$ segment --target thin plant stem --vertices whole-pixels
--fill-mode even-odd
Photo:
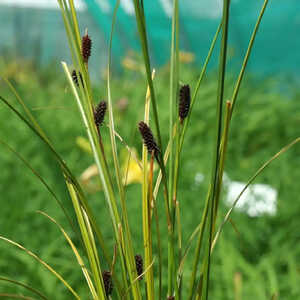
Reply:
[[[169,135],[170,143],[169,176],[169,186],[168,184],[169,192],[168,198],[169,202],[169,209],[171,212],[171,222],[169,225],[168,236],[168,296],[172,296],[174,294],[174,290],[175,284],[177,287],[176,276],[174,278],[175,270],[175,253],[174,249],[175,231],[175,207],[176,199],[173,199],[174,169],[174,153],[173,132],[175,109],[175,105],[177,96],[178,84],[178,70],[179,66],[178,51],[179,53],[178,46],[179,19],[178,16],[178,0],[174,0],[173,3],[172,29],[171,40],[171,55],[170,76],[170,86],[169,109]],[[175,299],[178,299],[178,293],[175,293]]]
[[[138,0],[133,1],[134,4],[136,20],[139,34],[141,43],[144,60],[145,67],[147,80],[150,92],[151,102],[152,107],[153,115],[157,136],[158,146],[160,150],[158,156],[159,154],[159,163],[162,173],[162,178],[164,186],[164,196],[167,203],[169,202],[168,197],[168,186],[166,172],[162,152],[163,154],[163,148],[161,136],[160,132],[160,128],[157,109],[157,105],[154,87],[153,82],[151,75],[151,68],[146,29],[145,17],[143,7]],[[169,210],[169,206],[167,207],[168,223],[168,227],[171,227],[171,222]]]
[[[237,203],[243,194],[253,181],[276,159],[295,145],[300,142],[300,136],[293,141],[289,144],[284,147],[267,161],[262,165],[248,181],[245,186],[239,194],[238,196],[233,203],[231,208],[228,211],[222,223],[217,231],[211,246],[211,251],[213,250],[222,230],[224,226],[228,221],[231,214]]]
[[[224,0],[223,5],[223,16],[222,21],[223,25],[222,30],[222,39],[220,57],[219,75],[218,84],[217,104],[216,119],[217,119],[216,126],[216,142],[214,154],[211,183],[212,187],[212,191],[210,199],[209,218],[209,238],[207,250],[207,267],[205,268],[204,279],[204,287],[203,294],[205,299],[208,300],[209,290],[210,272],[211,258],[210,251],[212,240],[213,233],[214,207],[215,207],[217,191],[219,182],[218,181],[218,177],[220,154],[221,135],[222,125],[223,95],[224,97],[225,78],[226,66],[227,50],[228,34],[229,16],[230,0]]]
[[[46,300],[48,300],[48,298],[39,291],[36,289],[21,282],[8,278],[0,276],[0,281],[4,281],[12,284],[17,285],[22,287],[39,296],[39,298]]]
[[[137,276],[134,258],[134,254],[131,235],[129,225],[124,186],[122,180],[118,157],[114,131],[114,122],[112,104],[111,90],[110,86],[111,64],[112,57],[111,56],[112,47],[112,43],[114,28],[116,22],[117,12],[121,1],[117,0],[114,10],[109,43],[108,62],[107,88],[108,100],[109,122],[110,137],[113,157],[114,164],[114,168],[116,173],[117,182],[120,198],[123,218],[125,230],[126,240],[124,244],[126,261],[130,280],[133,284],[132,289],[134,299],[141,299],[141,293],[138,281],[134,282],[134,278]]]
[[[143,228],[144,254],[145,254],[145,268],[151,265],[152,259],[152,249],[151,228],[150,224],[151,217],[148,217],[151,215],[150,210],[149,203],[150,205],[149,198],[148,163],[148,154],[147,149],[145,145],[143,145],[142,156],[143,171],[142,194],[142,206]],[[145,278],[146,282],[145,284],[146,298],[150,300],[154,298],[154,288],[153,271],[153,267],[148,270],[150,271],[145,274]],[[149,125],[150,101],[150,87],[148,86],[146,94],[145,103],[144,122]],[[153,77],[155,73],[153,71],[152,75]]]
[[[222,22],[220,22],[220,23],[213,38],[211,45],[203,66],[192,97],[191,100],[190,108],[189,113],[186,119],[183,124],[182,135],[181,133],[180,144],[180,151],[181,151],[183,144],[184,138],[190,121],[191,113],[193,109],[199,90],[207,70],[207,67],[210,60],[217,41],[217,39],[221,30],[222,26]]]
[[[269,0],[265,0],[263,5],[256,23],[252,34],[251,37],[241,69],[235,86],[233,94],[231,99],[232,103],[230,118],[232,117],[232,115],[236,102],[237,97],[245,72],[254,43],[259,28],[265,11],[267,7]]]

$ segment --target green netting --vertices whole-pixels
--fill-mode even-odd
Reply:
[[[54,60],[67,59],[69,54],[63,25],[59,10],[46,10],[4,6],[0,5],[0,18],[1,22],[0,33],[1,37],[0,50],[3,57],[5,52],[35,59],[38,63],[45,64]],[[270,0],[269,6],[266,11],[257,40],[252,58],[249,63],[249,70],[261,74],[269,74],[281,72],[297,74],[300,63],[300,40],[298,36],[300,25],[300,0]],[[196,62],[202,62],[208,50],[210,42],[220,20],[222,8],[220,0],[180,0],[181,36],[181,49],[195,54]],[[79,13],[80,25],[83,32],[87,26],[93,38],[93,52],[98,54],[92,57],[93,72],[95,73],[106,64],[107,50],[107,44],[110,31],[112,10],[116,1],[106,0],[85,0],[87,10]],[[263,0],[232,0],[230,30],[230,66],[234,68],[239,66],[245,52],[250,35],[263,2]],[[154,66],[165,64],[169,56],[171,17],[170,19],[171,0],[152,0],[144,2],[148,28],[152,62]],[[117,66],[120,61],[129,50],[139,50],[139,44],[134,16],[132,12],[132,4],[130,0],[122,0],[118,15],[118,23],[113,45],[114,65]],[[211,69],[216,66],[211,64]]]

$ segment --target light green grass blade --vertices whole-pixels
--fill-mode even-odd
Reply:
[[[162,171],[162,178],[164,185],[164,196],[167,198],[166,201],[169,202],[168,197],[168,186],[165,167],[162,153],[163,153],[163,147],[161,137],[159,121],[158,115],[156,98],[155,93],[151,72],[151,68],[149,52],[148,45],[145,18],[143,8],[143,4],[138,0],[134,0],[135,14],[139,35],[141,43],[147,80],[150,91],[152,109],[153,113],[153,117],[155,125],[157,137],[158,146],[160,150],[159,155],[160,167]]]
[[[23,296],[16,294],[4,293],[0,293],[0,297],[3,298],[16,299],[31,300],[36,300],[36,298],[29,297]]]
[[[90,208],[81,188],[76,178],[69,169],[63,160],[53,147],[48,141],[49,140],[43,136],[45,135],[41,133],[24,117],[4,98],[0,95],[0,100],[13,112],[14,112],[19,119],[24,122],[24,124],[28,126],[28,128],[32,130],[46,145],[54,156],[57,161],[61,167],[63,173],[68,180],[73,183],[76,188],[76,190],[80,197],[81,204],[83,205],[89,216],[101,247],[104,253],[104,257],[110,265],[111,261],[110,256],[106,246],[103,239],[102,234],[97,224],[96,219],[93,214]]]
[[[46,135],[30,111],[30,110],[25,103],[22,98],[17,91],[10,82],[7,78],[3,77],[2,78],[8,86],[9,88],[16,98],[16,99],[18,102],[22,107],[28,119],[37,132],[50,144],[50,142]]]
[[[69,0],[69,2],[72,18],[74,26],[73,27],[74,29],[77,42],[77,44],[79,47],[80,49],[80,44],[81,42],[79,28],[77,17],[77,14],[75,9],[74,2],[73,0]]]
[[[93,156],[99,172],[99,176],[101,181],[104,192],[105,198],[108,205],[111,219],[121,259],[123,274],[123,280],[124,284],[127,284],[125,263],[122,248],[125,249],[124,245],[121,245],[121,240],[119,238],[118,224],[121,224],[121,220],[119,214],[115,196],[110,175],[108,171],[105,159],[102,154],[100,148],[99,144],[99,140],[96,136],[96,133],[94,121],[89,120],[89,118],[85,111],[67,66],[66,63],[62,62],[62,65],[68,80],[71,87],[83,121],[84,126],[87,132],[87,133],[93,153]],[[93,225],[93,230],[100,230],[95,228],[93,220],[91,217],[92,212],[86,209],[86,211]],[[105,242],[102,240],[103,244]]]
[[[37,295],[41,299],[48,300],[48,298],[39,291],[36,289],[28,285],[18,281],[8,278],[0,276],[0,281],[2,281],[16,285],[20,286]]]
[[[175,220],[176,198],[174,199],[176,192],[172,187],[175,186],[174,181],[174,167],[175,155],[173,137],[173,129],[176,118],[175,115],[175,110],[177,102],[178,83],[179,73],[178,75],[179,67],[179,25],[178,4],[178,0],[174,0],[173,3],[172,28],[171,39],[170,68],[170,81],[169,112],[169,132],[170,148],[169,169],[168,167],[169,177],[168,188],[169,196],[168,194],[170,217],[171,221],[169,225],[168,236],[168,297],[175,295],[175,299],[179,299],[175,268],[175,249],[174,245],[175,241]]]
[[[24,158],[15,150],[3,141],[1,139],[0,142],[2,144],[10,151],[20,160],[24,163],[24,164],[39,180],[45,187],[48,191],[53,197],[57,203],[60,208],[61,208],[73,231],[79,238],[77,230],[76,230],[74,225],[63,204],[59,199],[53,190],[38,172],[32,167],[28,161]]]
[[[260,167],[257,171],[249,180],[236,199],[233,203],[231,207],[226,214],[226,215],[222,223],[217,231],[212,244],[212,249],[210,250],[213,250],[221,232],[224,226],[228,221],[231,214],[237,203],[243,194],[247,189],[249,186],[271,163],[288,150],[295,145],[300,142],[300,137],[299,137],[293,141],[289,144],[287,145],[278,152]]]
[[[81,83],[79,88],[81,97],[79,97],[78,93],[66,64],[63,62],[63,67],[80,111],[83,121],[85,129],[86,129],[93,153],[94,159],[98,169],[100,178],[108,206],[113,227],[120,255],[122,267],[123,281],[126,286],[127,283],[125,262],[122,248],[126,248],[120,242],[124,239],[119,240],[118,229],[118,225],[121,222],[116,201],[116,197],[113,189],[111,176],[104,157],[101,152],[96,127],[94,121],[92,92],[91,89],[87,63],[83,63],[80,49],[77,45],[78,38],[74,35],[80,30],[73,27],[78,27],[76,15],[71,13],[72,17],[75,20],[71,22],[68,19],[69,12],[61,5],[61,10],[69,42],[69,46],[73,55],[72,54],[73,64],[81,71],[84,81],[84,89]],[[90,220],[99,240],[99,228],[95,228],[95,224],[90,211],[86,210]],[[69,0],[70,7],[72,5]],[[101,243],[105,243],[102,239]]]
[[[200,89],[202,83],[205,75],[207,71],[207,67],[213,53],[217,40],[218,37],[222,27],[222,22],[220,22],[220,23],[213,38],[212,42],[203,66],[199,77],[193,94],[191,100],[190,109],[187,117],[184,123],[182,131],[180,138],[180,151],[181,151],[183,144],[183,143],[187,128],[188,128],[190,121],[191,114]]]
[[[151,209],[149,201],[149,193],[148,178],[149,174],[148,165],[148,153],[147,148],[143,143],[142,150],[142,167],[143,171],[142,194],[142,206],[143,228],[144,251],[145,259],[145,268],[148,268],[152,262],[152,243],[151,220]],[[154,299],[154,287],[153,268],[149,268],[149,272],[147,272],[145,276],[146,284],[146,289],[147,299],[150,300]],[[149,126],[150,103],[151,99],[151,92],[148,84],[145,100],[144,121]],[[155,73],[153,70],[152,77],[154,77]]]
[[[26,248],[19,244],[9,239],[2,236],[0,236],[0,240],[4,241],[24,251],[30,256],[34,258],[36,260],[41,264],[56,277],[61,281],[64,285],[73,295],[76,299],[80,299],[79,295],[74,291],[74,290],[62,276],[57,272],[49,265],[35,254]]]
[[[134,280],[137,276],[134,255],[132,239],[129,226],[128,214],[127,209],[125,196],[125,192],[121,174],[115,137],[115,132],[113,112],[112,104],[111,87],[111,72],[112,50],[112,44],[115,25],[117,18],[117,12],[120,4],[120,0],[117,0],[113,13],[110,38],[109,40],[108,55],[107,78],[107,91],[108,101],[109,123],[110,138],[112,150],[115,171],[121,204],[121,208],[125,231],[126,238],[125,243],[125,252],[124,254],[126,259],[129,277],[132,284],[132,290],[134,299],[141,299],[141,294],[139,282]]]
[[[47,218],[58,227],[61,232],[64,236],[66,240],[71,248],[77,260],[78,264],[80,267],[86,280],[89,287],[89,289],[93,298],[94,299],[98,299],[98,297],[92,281],[89,275],[89,273],[85,265],[83,260],[80,255],[77,249],[69,236],[60,224],[54,219],[44,212],[40,211],[37,212],[39,213]]]
[[[269,0],[265,0],[256,23],[252,34],[250,40],[246,53],[240,72],[235,86],[233,94],[231,99],[232,103],[232,105],[231,116],[235,106],[240,87],[243,79],[248,62],[257,34],[259,28],[264,14],[268,4]]]
[[[228,43],[229,12],[230,4],[230,0],[223,0],[222,35],[222,39],[220,53],[219,75],[218,82],[217,102],[216,117],[216,131],[214,155],[213,162],[211,184],[211,195],[209,199],[209,224],[208,222],[209,230],[209,238],[208,245],[205,256],[204,265],[205,266],[203,280],[204,284],[203,285],[202,295],[204,296],[204,299],[208,300],[209,290],[210,275],[211,259],[211,255],[210,251],[212,240],[214,225],[213,223],[214,219],[214,212],[215,206],[218,201],[216,198],[217,194],[218,185],[221,184],[218,180],[218,176],[220,160],[220,154],[221,136],[222,130],[223,108],[223,102],[225,83],[226,64]]]
[[[97,251],[95,251],[95,247],[94,242],[91,237],[88,231],[87,225],[85,222],[83,214],[83,210],[81,206],[75,190],[72,184],[66,180],[66,182],[76,215],[77,219],[81,232],[89,262],[92,271],[93,277],[97,292],[97,299],[105,299],[104,285],[103,283],[101,270]]]

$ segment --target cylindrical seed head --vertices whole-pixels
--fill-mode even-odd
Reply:
[[[91,54],[92,41],[91,40],[88,34],[86,33],[82,38],[82,45],[81,49],[83,61],[86,63],[87,63],[89,58]]]
[[[106,295],[107,296],[111,295],[113,287],[112,280],[112,276],[110,271],[103,271],[102,274],[103,281]]]
[[[75,83],[75,85],[79,86],[77,74],[75,70],[73,70],[71,75],[74,83]]]
[[[156,156],[158,152],[160,152],[158,147],[154,139],[154,137],[151,130],[145,122],[141,121],[140,123],[139,121],[139,130],[141,134],[145,145],[150,155],[151,154],[153,150]]]
[[[179,95],[179,116],[181,123],[187,116],[189,111],[190,105],[190,89],[189,85],[184,85],[180,88]]]
[[[141,255],[135,255],[135,261],[137,273],[137,274],[139,277],[140,275],[139,280],[142,280],[142,276],[140,276],[143,272],[143,259]]]
[[[94,120],[97,127],[101,126],[104,120],[105,114],[107,109],[107,105],[105,101],[101,101],[96,107],[94,111]]]
[[[83,87],[84,87],[83,79],[80,71],[76,72],[76,70],[73,70],[71,75],[73,80],[73,81],[77,87],[79,87],[79,83],[77,74],[78,74]]]

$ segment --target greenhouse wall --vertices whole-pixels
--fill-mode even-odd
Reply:
[[[35,1],[24,6],[25,0],[13,0],[9,1],[2,0],[0,4],[1,36],[0,51],[1,57],[16,56],[34,60],[37,65],[51,64],[54,60],[69,60],[69,51],[64,28],[60,12],[55,1],[40,1],[40,7]],[[289,74],[297,74],[300,63],[300,41],[297,37],[300,31],[300,0],[278,0],[269,2],[257,39],[254,51],[255,58],[249,61],[249,70],[261,74],[272,74],[280,71]],[[222,0],[185,0],[180,2],[180,20],[181,50],[195,54],[196,63],[202,63],[207,53],[209,46],[220,20],[222,11]],[[78,15],[82,33],[86,27],[93,39],[93,53],[98,54],[93,56],[91,64],[95,73],[105,66],[107,57],[107,44],[110,31],[113,7],[117,1],[101,0],[85,0],[80,3]],[[148,28],[152,62],[155,67],[167,63],[169,54],[172,7],[172,0],[153,0],[144,2]],[[246,50],[248,41],[264,0],[232,0],[229,44],[230,42],[230,67],[235,68],[239,67]],[[113,55],[115,66],[118,66],[123,57],[131,50],[139,51],[139,44],[134,15],[133,3],[129,0],[122,0],[118,13],[118,22],[114,36]],[[209,67],[216,68],[216,61]]]

